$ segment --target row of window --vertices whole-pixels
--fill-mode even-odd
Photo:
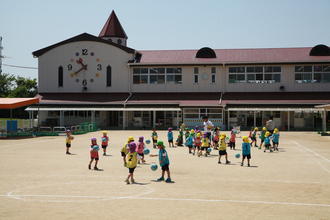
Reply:
[[[280,66],[240,66],[238,67],[229,67],[229,83],[246,83],[244,82],[251,83],[276,83],[281,81],[281,73],[282,71]]]
[[[330,65],[310,65],[308,66],[295,66],[295,81],[298,83],[313,83],[330,82]]]
[[[229,83],[277,83],[281,82],[281,73],[282,71],[281,66],[239,66],[235,67],[229,67],[228,74],[229,72]],[[159,68],[133,68],[133,84],[182,84],[182,68],[166,68],[163,67]],[[330,82],[330,65],[304,65],[302,66],[295,66],[295,81],[298,83],[313,83]],[[205,80],[209,78],[207,73],[199,74],[199,68],[194,66],[194,76],[193,81],[196,85],[199,81],[200,76]],[[106,87],[111,87],[111,79],[112,75],[111,67],[109,64],[106,69]],[[63,87],[63,68],[61,65],[58,69],[58,87]],[[210,83],[216,83],[216,67],[211,67],[211,74]]]
[[[190,119],[201,118],[206,115],[210,118],[214,118],[213,119],[217,118],[222,118],[222,109],[218,108],[187,108],[183,109],[183,117],[186,119]]]
[[[133,84],[182,84],[182,68],[133,68]]]

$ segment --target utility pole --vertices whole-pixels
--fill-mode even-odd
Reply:
[[[2,52],[2,48],[3,50],[2,43],[2,36],[0,36],[0,75],[2,72],[2,57],[3,59]]]

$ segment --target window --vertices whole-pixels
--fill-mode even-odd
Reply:
[[[148,82],[148,69],[146,68],[133,68],[133,84],[147,84]]]
[[[279,66],[248,66],[244,67],[243,66],[239,67],[229,67],[229,83],[240,83],[244,82],[253,83],[276,83],[281,81],[281,67]]]
[[[198,67],[194,67],[194,74],[198,74],[199,72],[199,68]]]
[[[171,84],[182,84],[182,68],[172,68],[156,67],[153,67],[149,68],[133,68],[133,84],[166,84],[164,83]]]
[[[198,82],[198,77],[199,79],[198,74],[194,74],[194,83],[197,84]]]
[[[119,40],[118,38],[117,43],[121,45],[122,44],[122,40],[120,38]]]
[[[216,67],[212,67],[211,69],[211,73],[214,74],[216,73]]]
[[[216,77],[216,67],[212,67],[211,70],[211,83],[215,83]]]
[[[185,108],[187,109],[183,109],[184,118],[191,119],[196,119],[196,118],[200,119],[204,116],[206,115],[210,118],[214,118],[212,119],[218,118],[216,119],[222,118],[222,109],[220,108]]]
[[[180,68],[166,68],[166,83],[173,84],[182,84],[182,69]]]
[[[330,82],[330,65],[308,65],[306,66],[295,66],[295,81],[298,83],[326,83]]]
[[[152,84],[164,84],[165,82],[165,68],[150,68],[149,70],[150,75],[150,79],[149,83]]]
[[[61,65],[58,69],[58,87],[63,87],[63,68]]]
[[[106,84],[107,87],[111,87],[111,83],[112,73],[111,67],[109,64],[107,67]]]
[[[216,75],[214,74],[212,74],[211,79],[211,83],[215,83],[215,79]]]

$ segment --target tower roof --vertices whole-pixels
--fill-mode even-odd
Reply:
[[[102,29],[99,35],[99,37],[118,37],[127,39],[128,38],[117,17],[113,9],[108,19]]]

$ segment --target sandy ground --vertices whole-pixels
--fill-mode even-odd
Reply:
[[[110,156],[101,156],[99,166],[104,171],[92,171],[87,168],[89,160],[89,138],[100,137],[102,133],[98,132],[75,136],[71,150],[75,155],[65,155],[65,137],[44,137],[15,140],[0,140],[0,153],[2,157],[0,163],[0,219],[137,219],[279,219],[330,219],[330,137],[323,137],[311,132],[281,133],[280,151],[275,153],[266,153],[253,147],[252,154],[251,167],[240,167],[240,160],[233,156],[240,151],[241,139],[237,139],[238,150],[234,151],[228,149],[231,165],[217,164],[217,151],[212,151],[211,157],[200,157],[189,155],[186,147],[167,148],[171,163],[170,167],[174,183],[154,182],[160,175],[160,170],[151,171],[150,165],[139,165],[135,172],[135,179],[139,184],[125,185],[124,180],[129,171],[123,165],[119,151],[128,135],[150,137],[151,131],[110,131]],[[160,139],[166,140],[166,131],[159,131]],[[157,158],[146,157],[148,163],[157,162]],[[151,153],[158,153],[153,148]]]

